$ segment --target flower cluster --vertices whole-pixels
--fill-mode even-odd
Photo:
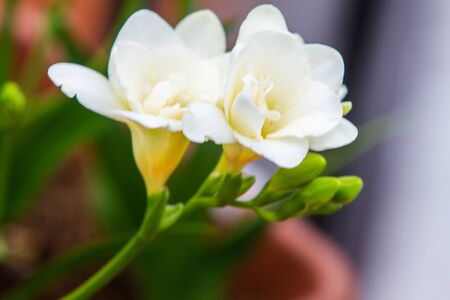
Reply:
[[[353,141],[357,135],[357,128],[343,117],[348,110],[349,103],[341,102],[347,91],[343,84],[344,66],[341,55],[333,48],[317,44],[306,44],[299,35],[290,32],[280,11],[272,5],[262,5],[252,10],[241,26],[236,44],[230,52],[226,52],[226,39],[224,30],[218,18],[209,10],[198,11],[184,18],[174,29],[156,14],[148,10],[141,10],[131,16],[119,33],[111,51],[108,68],[108,77],[82,66],[68,63],[58,63],[49,68],[49,77],[69,97],[76,97],[83,106],[95,112],[127,124],[131,130],[136,163],[145,180],[149,193],[159,191],[180,161],[190,141],[201,143],[210,140],[223,145],[224,153],[218,171],[234,173],[240,171],[245,164],[262,156],[283,168],[293,168],[300,164],[310,150],[319,151],[343,146]]]

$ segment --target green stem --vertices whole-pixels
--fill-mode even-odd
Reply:
[[[164,192],[150,196],[144,218],[140,228],[137,232],[117,254],[104,266],[76,289],[62,298],[64,300],[72,300],[87,299],[103,287],[128,265],[140,252],[147,244],[158,232],[158,227],[167,199],[167,194],[165,190]]]

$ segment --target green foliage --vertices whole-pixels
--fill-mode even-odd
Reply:
[[[108,124],[104,118],[97,116],[81,107],[74,101],[64,101],[50,110],[39,119],[16,132],[14,137],[13,148],[9,178],[9,182],[14,183],[9,186],[6,192],[7,198],[4,215],[10,218],[15,217],[32,204],[41,190],[43,185],[72,150],[79,144],[93,139],[101,133]]]

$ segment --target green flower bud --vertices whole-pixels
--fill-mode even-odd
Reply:
[[[333,177],[319,177],[314,180],[298,193],[297,201],[303,203],[306,207],[306,209],[315,209],[325,204],[332,199],[340,187],[340,182],[337,178]]]
[[[5,82],[0,88],[0,128],[6,128],[12,126],[16,123],[18,119],[25,109],[26,105],[26,101],[25,97],[20,88],[16,83],[12,82]]]
[[[321,177],[315,179],[310,183],[298,191],[292,194],[279,206],[272,210],[265,210],[260,208],[256,208],[255,211],[263,218],[269,221],[282,220],[296,216],[302,216],[306,215],[311,211],[313,211],[324,205],[331,200],[338,190],[340,186],[340,182],[337,178],[331,177]]]
[[[314,153],[309,153],[302,162],[301,164],[296,167],[291,169],[279,168],[274,174],[272,178],[266,187],[268,191],[281,190],[291,190],[295,188],[299,187],[309,182],[318,176],[323,171],[326,166],[326,161],[321,155]]]
[[[339,177],[338,179],[340,182],[340,187],[333,198],[333,201],[336,203],[342,204],[344,205],[349,203],[357,197],[361,191],[363,187],[363,182],[360,177],[352,176],[346,176],[344,177]]]
[[[352,109],[352,102],[348,101],[345,101],[340,104],[342,104],[343,112],[343,116],[346,116]]]
[[[223,179],[220,187],[216,196],[218,206],[222,206],[227,204],[228,202],[233,201],[240,195],[242,183],[243,183],[243,175],[239,173],[240,174],[234,175],[236,174],[227,173]]]

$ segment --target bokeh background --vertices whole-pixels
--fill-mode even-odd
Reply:
[[[328,172],[336,174],[357,174],[364,179],[365,187],[358,200],[335,215],[313,218],[311,222],[334,241],[351,262],[357,276],[357,299],[370,300],[427,299],[450,300],[450,188],[448,172],[450,163],[450,2],[446,0],[294,0],[260,1],[241,0],[215,1],[196,1],[195,5],[182,1],[154,0],[140,4],[153,9],[174,24],[189,10],[195,7],[209,8],[215,11],[227,26],[232,46],[240,22],[252,7],[264,3],[271,3],[279,7],[284,14],[290,29],[301,34],[308,43],[321,43],[333,46],[342,53],[346,66],[345,82],[349,89],[348,99],[354,103],[349,118],[361,127],[360,137],[354,145],[325,154],[330,163]],[[15,248],[15,253],[0,270],[0,287],[8,288],[52,257],[80,243],[103,235],[106,229],[99,229],[98,221],[110,232],[133,228],[139,224],[141,207],[138,200],[127,197],[132,189],[133,195],[142,195],[143,190],[132,161],[126,129],[94,116],[74,104],[69,106],[55,106],[61,113],[34,131],[43,138],[31,146],[25,138],[17,153],[23,153],[19,166],[24,173],[34,162],[34,157],[43,157],[42,167],[32,176],[46,178],[44,188],[38,188],[39,182],[21,186],[22,173],[13,174],[10,189],[19,204],[9,210],[17,211],[29,207],[4,228],[7,242]],[[76,62],[84,62],[103,70],[108,51],[106,45],[111,33],[128,12],[119,13],[126,0],[74,0],[66,1],[32,0],[15,1],[18,6],[13,15],[6,12],[4,0],[0,4],[2,23],[8,20],[14,48],[12,53],[1,52],[0,69],[8,67],[9,73],[1,71],[2,80],[20,78],[26,94],[35,96],[28,102],[39,103],[63,97],[52,89],[44,73],[50,63],[69,58]],[[207,171],[191,167],[201,158],[212,162],[218,154],[216,147],[208,145],[194,154],[194,162],[187,163],[170,183],[179,187],[189,169],[201,178]],[[131,282],[119,278],[103,297],[107,299],[128,299]],[[263,177],[270,173],[274,166],[261,162],[249,169]],[[176,189],[175,199],[193,191],[191,186]],[[48,154],[43,144],[59,141],[59,148]],[[173,244],[169,241],[158,250],[184,246],[183,241]],[[110,189],[115,179],[123,184],[119,191]],[[58,161],[53,169],[45,168],[56,156]],[[36,205],[22,199],[37,198],[40,204]],[[175,270],[166,270],[166,280],[172,277]],[[48,34],[49,23],[58,29]],[[78,130],[66,132],[75,125],[79,123]],[[72,286],[79,280],[75,278],[66,285]],[[2,45],[6,45],[3,24]],[[59,44],[52,41],[53,36],[58,36]],[[201,268],[194,264],[186,270]],[[124,164],[132,169],[120,169]]]

